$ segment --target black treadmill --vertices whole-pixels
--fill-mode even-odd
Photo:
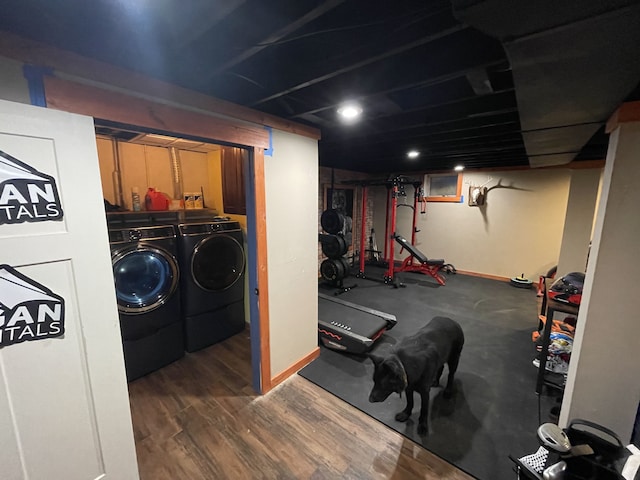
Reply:
[[[318,331],[319,339],[325,347],[335,350],[358,354],[366,353],[386,330],[390,330],[397,322],[395,315],[383,312],[339,299],[334,296],[318,293]]]

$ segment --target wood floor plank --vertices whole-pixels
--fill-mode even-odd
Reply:
[[[251,411],[236,418],[237,430],[252,436],[260,444],[257,448],[258,453],[265,449],[268,454],[273,455],[286,467],[284,473],[290,473],[296,478],[307,478],[315,469],[318,461],[310,457],[301,448],[299,435],[289,418],[283,418],[275,414],[271,403],[256,401],[251,406]]]
[[[226,341],[195,353],[189,353],[182,359],[156,372],[130,383],[129,394],[141,480],[280,479],[434,479],[467,480],[472,478],[401,435],[298,375],[293,376],[263,396],[256,395],[251,388],[250,346],[248,332],[244,332]]]

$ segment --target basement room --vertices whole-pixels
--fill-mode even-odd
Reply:
[[[640,219],[633,204],[640,181],[640,3],[625,0],[571,3],[482,0],[403,0],[395,3],[354,0],[230,0],[206,2],[147,2],[7,0],[0,16],[0,341],[2,479],[208,480],[213,479],[640,479],[640,386],[637,380],[639,323],[634,305]]]

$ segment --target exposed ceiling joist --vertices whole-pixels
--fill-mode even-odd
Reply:
[[[586,0],[574,2],[507,0],[401,0],[397,2],[372,2],[368,0],[239,0],[199,1],[188,5],[182,0],[151,2],[4,0],[0,29],[24,37],[207,95],[254,109],[287,122],[320,128],[319,164],[364,172],[447,170],[459,162],[470,168],[520,167],[604,158],[608,138],[601,125],[620,102],[640,99],[640,4],[634,0]],[[336,114],[339,104],[348,99],[360,101],[363,113],[358,124],[344,125]],[[409,163],[405,153],[410,147],[425,153]]]
[[[459,25],[455,26],[393,49],[387,51],[375,56],[366,58],[355,63],[336,68],[328,72],[269,95],[258,100],[252,103],[251,106],[255,107],[261,104],[308,87],[345,73],[385,59],[406,51],[458,32],[464,30],[467,26]]]
[[[259,53],[264,49],[285,38],[305,25],[323,15],[342,3],[346,0],[327,0],[316,7],[304,15],[296,19],[282,28],[270,34],[266,37],[260,43],[245,50],[226,61],[214,67],[205,78],[205,81],[209,81],[215,76],[225,71]]]

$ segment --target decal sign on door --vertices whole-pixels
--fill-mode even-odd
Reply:
[[[52,176],[42,173],[12,156],[0,150],[0,225],[7,224],[61,220],[63,213],[55,180]]]
[[[65,308],[64,299],[49,289],[17,271],[8,265],[0,265],[0,347],[23,342],[58,337],[64,334],[64,324]]]

